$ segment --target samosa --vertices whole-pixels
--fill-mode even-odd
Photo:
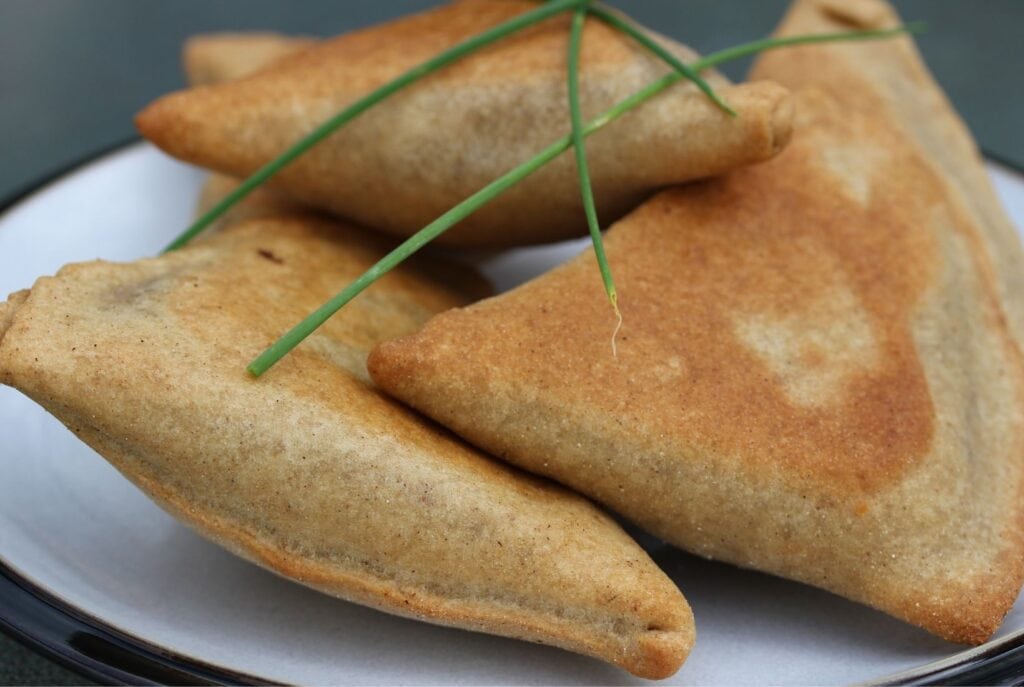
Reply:
[[[1024,378],[1018,326],[1022,291],[1013,286],[1024,272],[1017,240],[994,200],[967,134],[922,66],[909,37],[887,43],[831,44],[778,52],[762,60],[754,72],[795,89],[795,134],[778,158],[710,181],[662,192],[611,228],[605,241],[624,319],[614,353],[610,344],[614,323],[591,252],[509,293],[437,316],[419,333],[379,346],[370,357],[369,370],[379,385],[497,456],[578,489],[680,548],[809,583],[890,613],[955,642],[980,643],[992,634],[1018,595],[1024,571]],[[782,35],[897,25],[896,14],[884,3],[802,1],[783,26]],[[936,155],[940,140],[953,149]]]
[[[484,292],[482,279],[464,269],[421,261],[390,273],[347,312],[328,323],[298,351],[258,381],[248,376],[244,365],[287,327],[381,257],[387,246],[364,231],[303,215],[270,215],[236,224],[183,250],[125,265],[99,261],[68,266],[0,305],[0,382],[16,387],[44,406],[168,512],[238,555],[323,592],[403,616],[551,644],[596,656],[645,677],[664,677],[676,671],[694,642],[693,616],[678,589],[614,521],[578,495],[495,462],[383,395],[370,384],[365,368],[366,353],[377,341],[414,330],[431,314],[470,301]]]
[[[569,132],[566,68],[569,16],[564,13],[476,52],[399,92],[365,112],[279,173],[269,182],[293,198],[381,230],[405,237]],[[438,9],[323,41],[240,80],[173,93],[158,100],[138,115],[137,124],[144,136],[175,157],[230,175],[247,176],[355,100],[451,46],[537,6],[526,0],[461,0]],[[706,77],[740,116],[730,117],[690,84],[679,84],[588,138],[589,159],[602,217],[621,215],[659,187],[714,174],[774,156],[790,134],[791,108],[786,89],[769,82],[733,86],[713,72]],[[573,156],[566,153],[444,234],[441,243],[488,246],[507,246],[559,240],[586,232]],[[669,68],[632,39],[594,19],[586,24],[581,61],[581,102],[586,117],[594,116],[667,73]],[[665,44],[685,62],[696,56],[684,46],[665,40]]]

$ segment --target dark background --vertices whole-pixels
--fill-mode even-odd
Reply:
[[[183,85],[178,56],[182,40],[191,33],[220,30],[267,29],[312,35],[331,35],[435,4],[426,0],[381,0],[373,3],[348,0],[175,0],[0,0],[0,200],[54,170],[133,135],[132,115],[155,97]],[[930,31],[918,39],[926,59],[986,151],[1024,168],[1024,143],[1020,123],[1024,121],[1021,69],[1024,64],[1024,0],[895,0],[905,20],[925,19]],[[770,33],[788,3],[784,0],[612,0],[638,20],[705,53]],[[75,684],[83,681],[0,635],[0,684]],[[742,77],[748,63],[735,63],[724,70],[734,78]]]

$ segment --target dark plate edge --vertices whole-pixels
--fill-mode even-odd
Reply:
[[[1019,685],[1024,683],[1024,629],[1010,635],[964,651],[950,657],[882,679],[877,685]]]
[[[251,685],[276,684],[266,679],[232,671],[163,649],[117,629],[103,621],[64,602],[17,573],[0,558],[0,631],[34,651],[89,680],[108,685],[175,685],[192,684],[215,685]],[[872,685],[1024,685],[1024,629],[1011,635],[943,659],[868,683]],[[46,187],[100,159],[138,143],[142,138],[133,136],[89,153],[23,186],[0,200],[0,216]],[[983,157],[1024,176],[1024,166],[990,150],[982,150]]]
[[[244,685],[271,684],[268,680],[224,669],[159,647],[117,629],[101,620],[74,607],[35,585],[0,560],[0,629],[20,643],[88,679],[102,684],[119,685]]]

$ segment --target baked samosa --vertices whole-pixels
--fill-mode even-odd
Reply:
[[[389,97],[310,150],[269,182],[297,200],[397,235],[409,235],[569,131],[566,72],[569,15],[563,14],[489,46]],[[143,135],[175,157],[234,176],[248,175],[355,100],[456,43],[537,6],[526,0],[461,0],[434,10],[321,42],[241,80],[170,94],[150,105],[135,120]],[[590,165],[601,217],[609,220],[623,213],[659,187],[714,174],[771,157],[783,146],[790,133],[791,108],[786,90],[768,82],[733,86],[716,73],[707,77],[740,116],[727,116],[692,85],[679,84],[587,139]],[[586,233],[574,159],[566,153],[444,234],[438,242],[463,245],[504,246],[553,241]],[[668,68],[634,41],[595,19],[587,23],[581,59],[581,99],[585,116],[594,116],[668,72]],[[664,41],[681,59],[692,61],[695,55],[682,45]]]
[[[403,616],[556,645],[603,659],[644,677],[665,677],[676,671],[694,642],[691,611],[676,587],[612,519],[576,494],[494,462],[381,394],[368,382],[365,353],[378,340],[414,329],[431,314],[477,297],[481,280],[467,273],[461,290],[445,287],[416,265],[391,273],[263,378],[253,380],[244,365],[284,329],[382,256],[380,241],[356,230],[311,218],[278,216],[237,224],[187,249],[130,264],[95,262],[71,265],[0,304],[0,379],[41,403],[165,509],[211,539],[251,561],[324,592]]]
[[[189,38],[184,45],[182,60],[189,86],[209,85],[237,79],[255,72],[281,58],[313,45],[316,41],[310,38],[292,37],[270,32],[234,32],[226,33],[201,34]]]
[[[906,37],[894,48],[875,43],[820,46],[776,54],[756,71],[795,88],[795,135],[778,158],[713,180],[662,192],[611,228],[605,241],[623,316],[616,355],[609,344],[614,324],[591,252],[505,295],[437,316],[418,334],[380,345],[370,356],[369,371],[380,386],[496,455],[588,494],[662,538],[695,553],[805,582],[880,609],[954,642],[980,643],[993,634],[1018,594],[1024,573],[1024,375],[1020,350],[1006,322],[1022,293],[1002,290],[1006,269],[1024,272],[1016,244],[997,260],[983,215],[962,199],[973,190],[950,176],[907,129],[918,122],[893,116],[889,92],[878,83],[911,83],[931,103],[941,102]],[[843,29],[829,7],[869,7],[868,3],[805,3],[799,11],[816,15],[815,23],[787,23],[785,33]],[[887,49],[887,78],[845,78]],[[981,178],[978,160],[965,154],[959,162],[974,166],[963,178]],[[878,2],[869,5],[885,11],[883,25],[896,24],[895,15]]]

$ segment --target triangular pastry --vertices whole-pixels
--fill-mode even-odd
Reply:
[[[754,71],[795,88],[795,135],[779,158],[714,180],[662,192],[614,226],[605,239],[624,319],[614,355],[610,343],[614,323],[591,251],[510,293],[437,316],[420,333],[378,346],[368,364],[377,384],[495,455],[574,487],[669,541],[696,553],[810,583],[887,612],[956,642],[981,643],[996,629],[1019,592],[1024,568],[1024,382],[1019,341],[1010,328],[1022,294],[1004,287],[1024,272],[1016,237],[1010,236],[968,142],[954,140],[963,169],[954,177],[908,127],[939,128],[938,123],[894,116],[890,98],[923,97],[941,103],[907,38],[894,42],[821,46],[772,55]],[[849,29],[833,17],[854,7],[877,10],[887,26],[897,19],[881,2],[806,2],[795,13],[785,32]],[[914,93],[875,85],[914,83]],[[939,111],[947,127],[959,128],[950,112]],[[862,65],[871,65],[868,79],[857,76]]]
[[[596,656],[645,677],[666,677],[680,666],[695,639],[691,613],[678,589],[614,521],[578,495],[495,462],[380,393],[369,383],[364,364],[367,351],[378,340],[416,329],[429,315],[479,296],[481,279],[466,273],[460,289],[443,286],[415,263],[389,274],[259,381],[245,373],[245,364],[287,327],[381,257],[381,242],[353,229],[308,217],[274,216],[235,225],[184,250],[130,264],[92,262],[68,266],[0,305],[0,382],[16,387],[44,406],[170,513],[228,549],[267,568],[324,592],[400,615],[550,644]]]
[[[270,182],[296,199],[397,235],[409,235],[569,131],[566,72],[569,17],[566,13],[492,45],[388,98],[309,151]],[[143,135],[175,157],[234,176],[247,176],[354,100],[458,42],[537,6],[527,0],[462,0],[437,9],[321,42],[238,81],[179,92],[159,99],[137,117]],[[786,90],[770,82],[732,86],[722,77],[711,73],[707,77],[740,116],[727,116],[691,85],[679,84],[588,138],[588,151],[601,217],[608,221],[623,213],[659,187],[717,173],[771,157],[783,146],[790,133],[791,110]],[[554,241],[586,232],[574,159],[567,152],[440,237],[440,243],[499,246]],[[666,73],[669,68],[633,41],[595,19],[587,23],[582,52],[581,99],[586,117],[594,116]],[[691,61],[696,56],[682,45],[665,41],[680,57]]]

